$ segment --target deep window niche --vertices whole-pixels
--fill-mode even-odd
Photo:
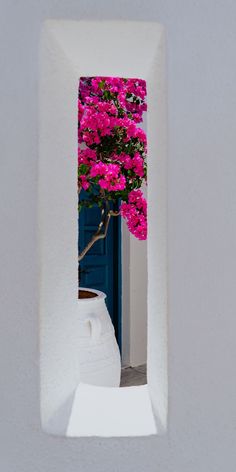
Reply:
[[[167,426],[168,401],[167,342],[167,239],[166,224],[167,214],[166,195],[167,191],[166,172],[167,158],[165,56],[165,46],[163,26],[153,23],[49,21],[44,24],[41,44],[40,95],[39,183],[39,246],[40,284],[39,293],[40,335],[41,419],[43,431],[68,437],[91,436],[133,436],[165,433]],[[77,239],[78,235],[77,210],[77,100],[78,78],[82,76],[101,76],[140,77],[146,81],[148,92],[147,132],[148,140],[148,222],[147,261],[148,278],[147,297],[148,326],[147,347],[147,386],[120,389],[85,386],[79,389],[80,381],[77,345],[78,286],[77,277]],[[92,39],[96,34],[96,44]],[[88,34],[92,27],[93,35]]]

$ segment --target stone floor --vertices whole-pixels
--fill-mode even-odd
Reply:
[[[130,367],[124,368],[122,369],[121,378],[121,382],[120,386],[123,387],[134,386],[143,385],[147,383],[146,372],[146,364],[135,367]]]

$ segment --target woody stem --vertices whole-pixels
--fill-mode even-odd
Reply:
[[[106,238],[109,225],[110,219],[113,216],[119,216],[120,212],[107,209],[109,208],[107,201],[106,203],[106,207],[101,210],[101,220],[98,226],[98,228],[95,234],[93,235],[88,243],[79,255],[78,258],[78,262],[80,262],[95,243],[98,240]]]

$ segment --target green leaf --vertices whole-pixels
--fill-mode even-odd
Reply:
[[[81,164],[78,168],[78,176],[86,174],[89,169],[88,165],[84,164]]]
[[[105,85],[105,80],[101,80],[103,81],[99,82],[99,85],[98,85],[100,89],[103,89]]]

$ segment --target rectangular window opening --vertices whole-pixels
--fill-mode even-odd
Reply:
[[[158,24],[151,28],[152,43],[146,37],[145,28],[140,27],[137,42],[132,39],[137,30],[135,24],[113,25],[113,41],[120,37],[123,29],[131,39],[123,58],[129,66],[125,67],[119,56],[115,59],[110,53],[112,45],[102,41],[108,33],[110,22],[106,23],[103,30],[96,22],[98,43],[107,54],[107,68],[94,58],[93,70],[98,73],[83,74],[84,68],[77,60],[79,45],[87,27],[77,22],[49,21],[44,32],[42,47],[41,110],[39,181],[40,263],[40,360],[41,382],[41,416],[43,431],[69,437],[94,436],[140,436],[165,433],[167,421],[167,389],[166,194],[166,147],[164,49],[157,46],[162,40],[162,29]],[[141,34],[143,50],[157,54],[158,60],[153,62],[153,55],[146,57],[142,64],[130,66],[130,57],[135,57]],[[54,51],[55,62],[51,62],[50,50]],[[78,163],[76,158],[78,137]],[[74,121],[78,111],[78,122]]]

